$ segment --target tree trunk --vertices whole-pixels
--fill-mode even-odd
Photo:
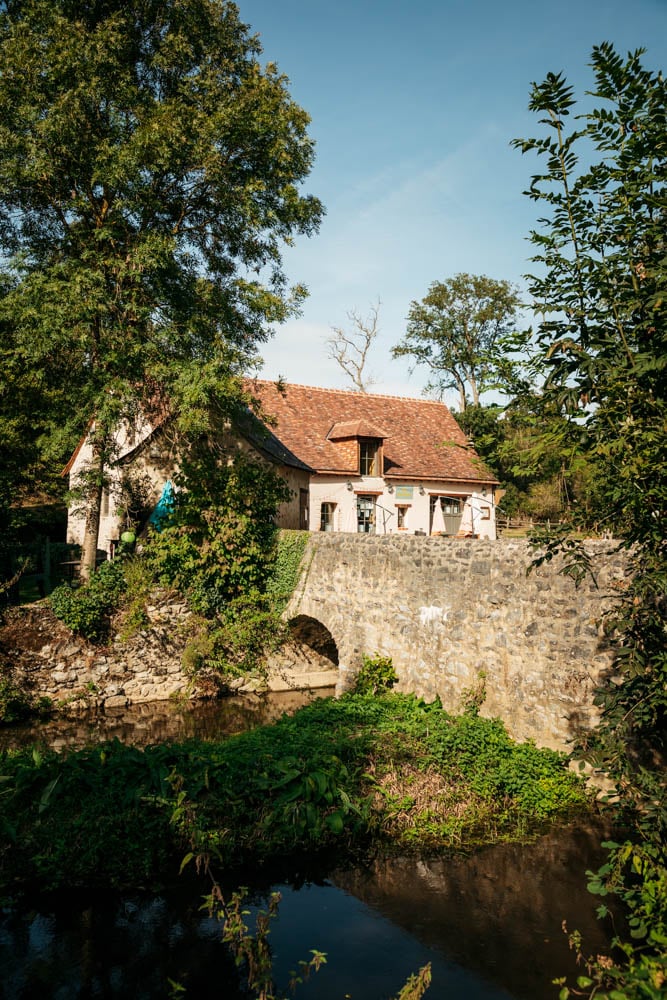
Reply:
[[[460,378],[456,377],[460,398],[460,412],[462,413],[466,410],[467,402],[465,388],[465,384]]]
[[[81,579],[85,582],[89,580],[95,569],[101,514],[102,498],[104,483],[104,449],[94,446],[92,470],[90,470],[91,482],[87,497],[86,520],[81,554],[80,571]]]

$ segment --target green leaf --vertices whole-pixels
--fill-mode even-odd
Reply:
[[[41,795],[38,810],[38,814],[40,815],[48,808],[52,794],[60,779],[60,774],[50,782],[48,784]]]
[[[179,876],[187,866],[193,859],[195,856],[193,852],[190,852],[185,855],[181,862],[179,870]]]
[[[344,829],[344,819],[342,814],[338,811],[337,811],[326,816],[325,822],[332,832],[338,835],[342,833]]]

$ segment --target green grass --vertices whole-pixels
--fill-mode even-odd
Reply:
[[[383,849],[441,850],[528,836],[557,819],[588,808],[582,784],[568,771],[564,756],[526,744],[514,744],[499,721],[468,715],[454,717],[413,697],[391,693],[378,697],[352,695],[318,701],[277,723],[218,742],[195,741],[137,749],[117,742],[64,754],[22,751],[0,756],[0,886],[36,882],[43,886],[99,884],[142,885],[175,870],[176,859],[187,853],[211,853],[222,867],[247,861],[264,862],[294,853],[358,849],[371,845]]]

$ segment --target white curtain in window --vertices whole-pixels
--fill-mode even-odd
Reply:
[[[435,505],[431,530],[431,534],[437,534],[435,533],[445,534],[446,530],[445,521],[440,498],[438,497],[435,501]]]

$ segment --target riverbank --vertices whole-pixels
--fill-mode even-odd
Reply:
[[[428,705],[412,696],[387,694],[377,697],[353,695],[320,700],[275,723],[219,741],[194,741],[137,748],[114,742],[62,753],[35,750],[7,751],[0,756],[2,808],[0,851],[0,886],[6,894],[31,886],[134,886],[155,884],[185,856],[206,854],[214,858],[219,872],[240,863],[266,864],[294,854],[330,852],[348,856],[363,850],[437,853],[532,836],[555,822],[590,809],[583,784],[568,771],[565,756],[527,744],[514,744],[499,721],[480,718],[473,708],[461,716],[448,715],[436,702]]]

